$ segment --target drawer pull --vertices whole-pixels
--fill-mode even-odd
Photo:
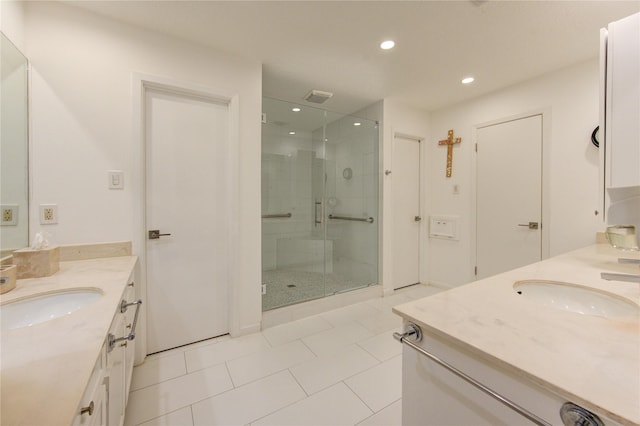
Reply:
[[[83,414],[88,413],[91,417],[94,411],[94,403],[92,400],[89,405],[86,407],[81,408],[80,413],[81,415],[85,415]]]

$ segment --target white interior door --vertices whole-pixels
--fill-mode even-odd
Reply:
[[[155,239],[147,239],[147,269],[148,331],[147,353],[153,353],[228,333],[228,280],[227,228],[228,220],[227,169],[226,165],[228,140],[228,105],[189,96],[147,89],[145,93],[146,169],[146,221],[148,230],[158,230],[162,234],[171,234]]]
[[[393,167],[392,171],[393,191],[393,285],[395,289],[418,283],[420,282],[420,225],[421,221],[420,204],[420,144],[419,140],[395,136],[393,147]]]
[[[476,252],[477,279],[484,278],[541,260],[542,252],[541,224],[542,210],[542,115],[536,115],[489,126],[478,129],[477,134],[476,185],[477,183]]]

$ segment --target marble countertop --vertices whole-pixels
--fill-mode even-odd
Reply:
[[[99,300],[69,315],[28,327],[1,331],[0,397],[3,425],[70,425],[76,414],[76,410],[87,385],[117,308],[137,260],[135,256],[106,258],[60,262],[60,271],[49,277],[19,280],[16,288],[0,297],[2,305],[25,297],[68,289],[93,288],[99,290],[104,294]]]
[[[537,279],[567,282],[605,291],[640,304],[640,283],[605,281],[600,278],[600,272],[640,273],[639,265],[617,264],[617,257],[640,258],[640,253],[618,251],[605,244],[597,244],[469,284],[422,299],[394,307],[393,311],[407,320],[421,326],[424,332],[446,338],[472,351],[484,359],[488,359],[593,411],[602,413],[622,424],[640,424],[640,315],[619,319],[611,319],[583,315],[545,306],[517,294],[513,287],[515,281]]]

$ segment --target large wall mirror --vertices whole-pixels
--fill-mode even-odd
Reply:
[[[29,214],[28,139],[28,60],[5,35],[0,33],[2,37],[0,54],[1,58],[0,65],[1,76],[0,97],[0,205],[1,209],[0,224],[0,258],[10,255],[12,251],[29,245]]]

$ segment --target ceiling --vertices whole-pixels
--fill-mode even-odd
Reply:
[[[263,95],[304,104],[303,96],[312,89],[334,92],[334,96],[322,106],[337,112],[352,113],[383,98],[392,98],[411,106],[432,110],[463,101],[597,56],[599,49],[599,29],[610,22],[640,11],[640,1],[399,1],[158,1],[68,1],[64,2],[108,17],[259,61],[263,64]],[[377,45],[388,37],[396,41],[396,48],[383,52]],[[472,85],[461,85],[460,80],[467,75],[472,75],[477,79]]]

